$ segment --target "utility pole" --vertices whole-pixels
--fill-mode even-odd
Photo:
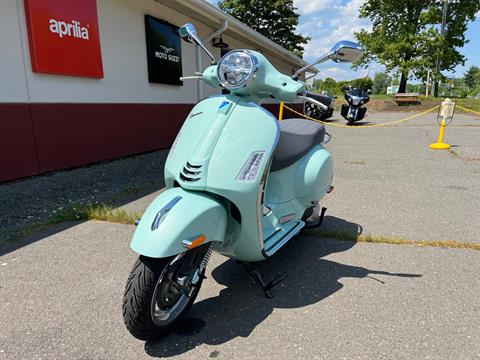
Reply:
[[[448,0],[444,0],[443,3],[442,21],[441,28],[442,44],[441,44],[443,47],[443,39],[445,32],[446,19],[447,15],[448,7]],[[439,88],[439,84],[438,80],[435,80],[434,85],[434,96],[438,96]],[[440,71],[440,67],[441,63],[439,58],[437,58],[436,63],[436,67],[437,77]]]
[[[429,69],[428,68],[427,75],[426,88],[426,92],[425,96],[427,97],[429,96],[429,92],[430,78],[430,74],[431,70]]]

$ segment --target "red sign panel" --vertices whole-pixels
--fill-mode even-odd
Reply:
[[[63,0],[24,0],[29,40],[32,68],[34,72],[50,73],[99,78],[103,78],[103,71],[100,44],[96,0],[67,1]]]

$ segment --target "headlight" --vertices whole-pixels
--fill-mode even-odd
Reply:
[[[360,101],[361,103],[361,98],[356,96],[352,96],[352,103],[354,106],[359,105]]]
[[[258,67],[258,59],[252,54],[245,50],[235,50],[226,54],[220,61],[217,67],[217,77],[221,85],[225,88],[230,90],[234,90],[244,86],[253,75]]]

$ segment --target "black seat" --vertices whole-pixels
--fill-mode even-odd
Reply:
[[[280,136],[279,141],[275,150],[271,167],[271,171],[279,170],[288,167],[299,159],[309,151],[310,149],[318,144],[323,142],[325,134],[325,127],[317,122],[299,118],[294,118],[280,121]]]

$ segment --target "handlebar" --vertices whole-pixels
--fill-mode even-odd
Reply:
[[[199,80],[203,79],[203,76],[194,75],[196,76],[192,76],[180,77],[180,81],[189,80]]]

